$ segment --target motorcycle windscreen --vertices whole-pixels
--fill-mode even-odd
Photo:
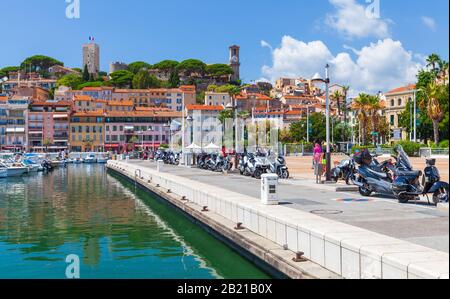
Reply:
[[[398,145],[396,149],[398,153],[398,162],[399,166],[401,166],[407,169],[408,170],[413,170],[413,168],[409,158],[405,151],[404,151],[402,146]]]

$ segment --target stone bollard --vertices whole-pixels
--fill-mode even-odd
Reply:
[[[164,162],[163,160],[158,160],[157,163],[157,171],[159,172],[163,172]]]
[[[279,204],[278,197],[278,175],[274,174],[264,174],[261,178],[261,203],[265,205],[277,205]]]

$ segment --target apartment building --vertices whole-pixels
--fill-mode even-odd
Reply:
[[[70,131],[69,135],[70,139],[70,147],[71,151],[78,152],[103,151],[105,148],[104,143],[105,137],[104,139],[105,114],[104,110],[98,110],[96,111],[80,111],[73,113],[70,119]]]
[[[399,121],[399,117],[405,110],[408,103],[413,101],[414,99],[416,87],[413,83],[410,85],[396,88],[386,93],[385,96],[386,104],[385,115],[393,133],[392,139],[395,141],[404,140],[408,139],[407,128],[400,127]]]
[[[0,101],[0,141],[1,139],[0,148],[4,150],[22,151],[26,150],[28,141],[27,134],[27,127],[28,107],[30,103],[30,99],[8,99]]]
[[[130,151],[136,149],[156,149],[163,144],[168,144],[170,139],[170,123],[175,119],[181,119],[181,113],[172,111],[162,111],[146,109],[141,109],[138,111],[130,111],[124,112],[110,111],[106,112],[105,125],[105,149],[110,151],[121,152]]]
[[[205,105],[210,106],[223,106],[225,107],[229,104],[233,104],[232,99],[229,93],[211,92],[206,92],[205,95]]]
[[[30,106],[28,114],[27,129],[28,127],[28,146],[27,150],[30,152],[40,152],[44,151],[49,152],[57,152],[69,149],[69,125],[72,103],[67,101],[47,101],[45,102],[33,102]]]

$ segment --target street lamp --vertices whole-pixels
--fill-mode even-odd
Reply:
[[[326,150],[326,180],[327,182],[331,182],[331,159],[330,136],[330,112],[329,89],[330,80],[329,75],[329,65],[328,63],[325,67],[325,79],[323,79],[317,72],[311,80],[312,84],[314,82],[318,82],[325,83],[326,89],[326,141],[327,145]]]
[[[170,151],[173,151],[172,146],[172,135],[171,126],[171,122],[169,121],[168,123],[163,125],[163,127],[167,129],[168,127],[169,134],[169,138],[168,142],[169,142]]]
[[[193,121],[194,121],[193,117],[189,115],[190,116],[186,117],[186,121],[190,124],[190,137],[192,146],[194,144],[193,139],[193,133],[194,135],[193,128]],[[187,158],[185,158],[185,166],[188,166]],[[193,156],[193,162],[195,162],[195,160]],[[183,147],[183,154],[185,149]],[[183,131],[183,135],[184,137],[184,133]],[[194,156],[194,152],[193,155]]]

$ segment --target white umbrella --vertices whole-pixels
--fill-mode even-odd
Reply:
[[[195,150],[200,149],[202,148],[194,143],[192,144],[187,147],[186,148],[186,149],[190,149]]]
[[[221,148],[213,143],[211,143],[204,149],[213,150],[217,150]]]

